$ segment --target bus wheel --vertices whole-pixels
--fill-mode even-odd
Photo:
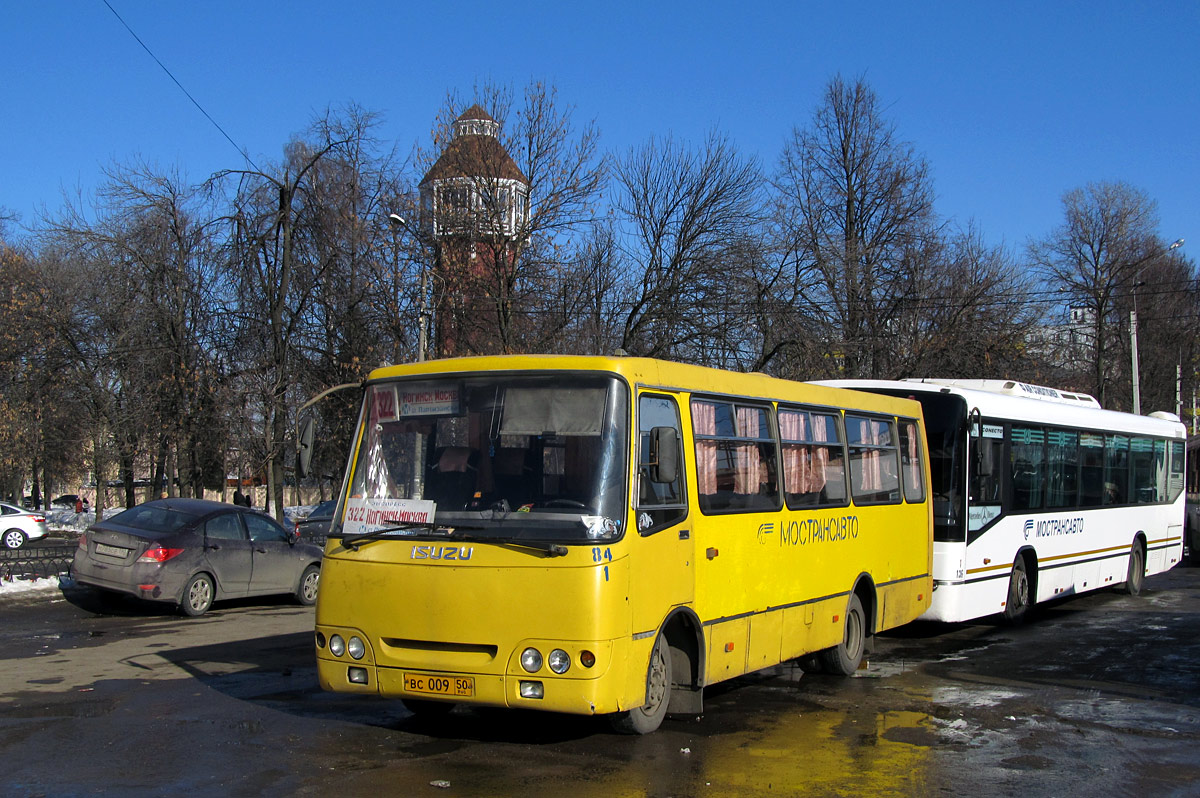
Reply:
[[[1030,589],[1030,584],[1023,557],[1018,557],[1014,562],[1009,584],[1006,604],[1003,614],[1004,620],[1008,623],[1014,625],[1022,623],[1031,606]]]
[[[849,676],[856,672],[861,662],[865,645],[865,616],[861,602],[857,595],[852,594],[845,615],[845,629],[842,643],[820,652],[821,663],[825,672],[843,676]]]
[[[670,650],[664,638],[660,635],[652,652],[647,677],[646,701],[643,706],[614,715],[612,719],[613,728],[620,733],[629,734],[647,734],[657,730],[666,714],[670,696],[670,675],[671,671]]]
[[[1124,584],[1123,591],[1129,595],[1136,596],[1140,594],[1143,584],[1145,572],[1145,560],[1142,548],[1140,543],[1135,542],[1131,549],[1128,567],[1127,578]]]

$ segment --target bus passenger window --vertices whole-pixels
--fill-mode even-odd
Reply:
[[[1100,507],[1104,500],[1104,453],[1102,436],[1095,433],[1080,433],[1080,507]]]
[[[693,399],[691,403],[692,420],[696,442],[697,473],[699,489],[698,499],[702,512],[754,512],[779,509],[776,445],[767,408],[721,401]]]
[[[1107,435],[1105,439],[1104,505],[1121,505],[1129,502],[1129,437],[1121,435]]]
[[[914,503],[923,501],[925,496],[921,439],[916,421],[901,420],[899,426],[901,467],[903,476],[902,482],[905,501]]]
[[[1014,425],[1011,434],[1011,476],[1013,495],[1013,507],[1015,511],[1041,509],[1044,503],[1045,443],[1045,432],[1040,428],[1023,427]]]
[[[900,491],[898,461],[898,449],[893,421],[846,414],[845,421],[851,479],[851,492],[856,504],[900,503]]]
[[[791,508],[843,505],[846,501],[843,448],[836,415],[780,407],[778,414],[783,462],[783,483],[787,504]]]

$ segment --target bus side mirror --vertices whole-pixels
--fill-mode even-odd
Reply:
[[[314,417],[310,415],[304,421],[297,435],[296,443],[297,449],[297,469],[301,477],[308,477],[311,473],[311,462],[315,433],[315,422]]]
[[[651,448],[650,477],[653,482],[664,484],[674,483],[678,476],[678,438],[676,430],[672,427],[654,427],[651,431]]]

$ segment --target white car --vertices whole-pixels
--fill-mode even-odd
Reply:
[[[8,503],[0,503],[0,540],[6,549],[18,549],[29,541],[45,537],[48,533],[44,512],[28,510]]]

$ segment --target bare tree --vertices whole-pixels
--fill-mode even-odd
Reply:
[[[736,242],[758,225],[762,213],[759,170],[756,161],[739,155],[727,137],[710,132],[702,145],[694,148],[672,138],[649,140],[645,145],[629,151],[614,167],[617,190],[613,203],[623,229],[620,239],[623,257],[629,261],[621,347],[631,354],[647,356],[685,356],[689,342],[726,337],[728,301],[737,301],[738,292],[729,290],[738,270],[729,268],[728,257]]]
[[[937,234],[929,167],[883,118],[877,94],[861,79],[851,84],[838,77],[830,82],[808,128],[795,130],[783,151],[775,182],[782,257],[794,267],[796,309],[806,320],[806,329],[827,342],[826,369],[849,376],[874,377],[887,375],[894,368],[890,343],[902,303],[913,298],[914,270],[925,266],[919,255]]]
[[[1080,375],[1086,389],[1106,407],[1111,399],[1131,396],[1129,361],[1118,356],[1129,351],[1126,346],[1128,301],[1144,270],[1162,258],[1169,249],[1157,236],[1158,219],[1156,205],[1144,192],[1124,182],[1099,182],[1069,191],[1062,198],[1064,222],[1041,240],[1031,243],[1028,257],[1048,288],[1061,291],[1067,304],[1080,310],[1081,326],[1085,326],[1086,372]]]

